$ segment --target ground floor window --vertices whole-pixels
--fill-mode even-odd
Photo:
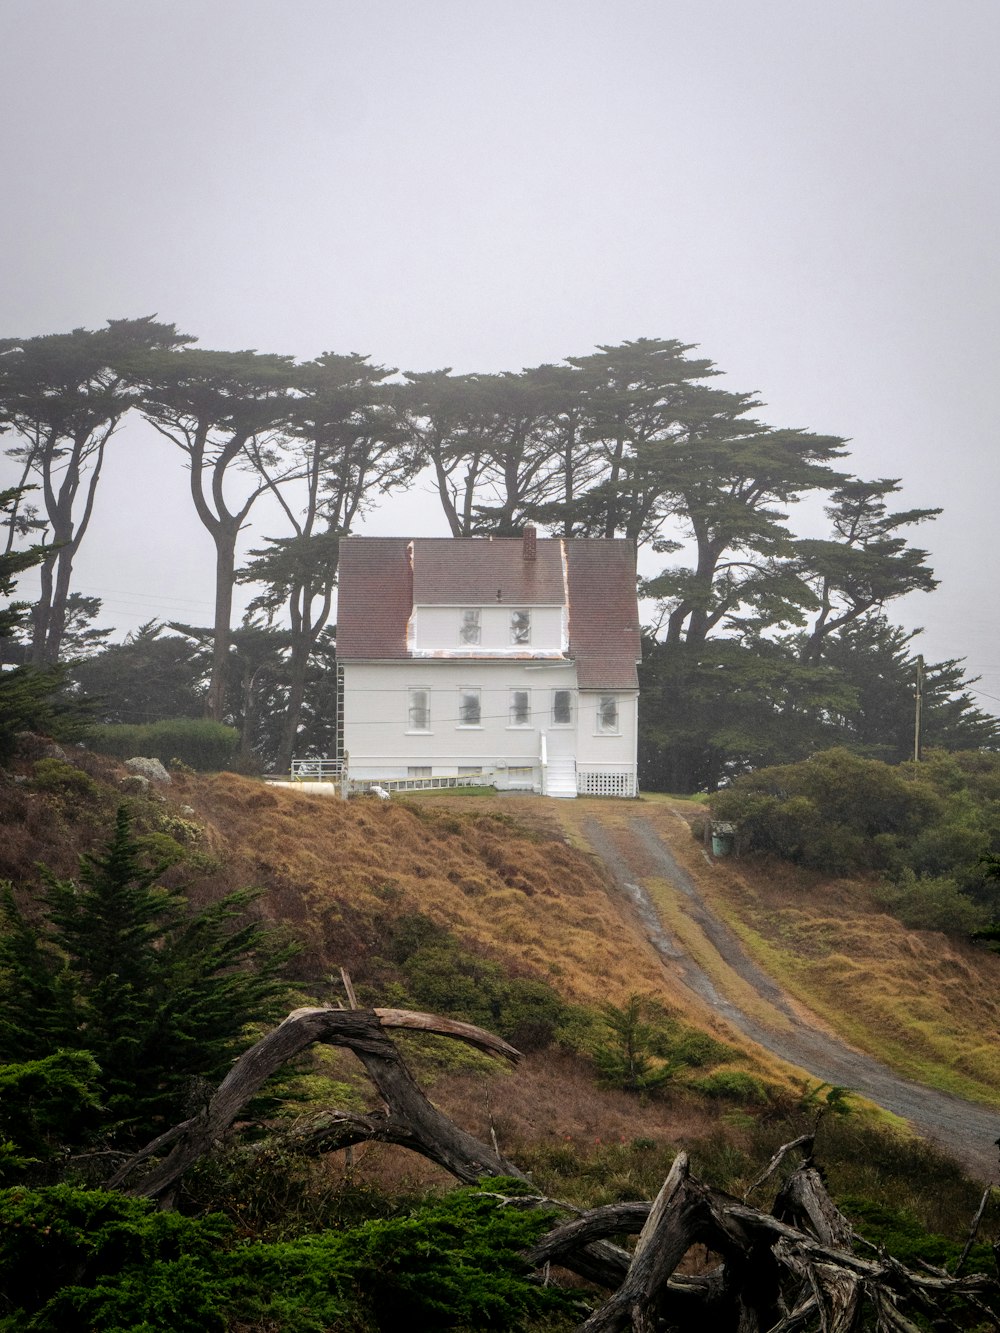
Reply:
[[[558,689],[553,692],[552,719],[553,725],[571,725],[573,720],[572,691],[568,689]]]
[[[617,696],[611,695],[599,696],[597,715],[597,731],[602,734],[618,734],[620,730],[619,715],[619,702]]]
[[[477,776],[481,775],[483,771],[481,766],[458,766],[458,776]]]
[[[530,693],[526,690],[510,690],[509,725],[517,727],[529,727],[531,722],[530,701]]]
[[[430,728],[430,691],[426,689],[409,689],[408,694],[408,730],[418,732],[428,732]]]
[[[409,766],[407,769],[407,778],[430,778],[432,775],[432,766]]]
[[[479,727],[481,723],[481,691],[477,688],[465,688],[460,691],[459,704],[459,726],[470,727]]]

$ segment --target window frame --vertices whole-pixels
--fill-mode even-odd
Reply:
[[[482,612],[480,607],[462,608],[459,613],[459,642],[461,646],[477,647],[482,645]]]
[[[482,729],[482,687],[464,687],[459,687],[458,721],[456,726],[460,729]],[[462,717],[465,710],[464,700],[466,696],[475,697],[475,721],[467,721]]]
[[[595,735],[614,736],[621,735],[621,706],[619,694],[602,694],[597,697],[595,720]],[[613,725],[607,725],[605,721],[606,713],[605,705],[609,703],[613,705],[614,713]]]
[[[407,687],[407,718],[406,735],[425,735],[432,734],[431,721],[431,688],[426,687]],[[426,725],[422,727],[414,724],[414,713],[415,709],[414,696],[420,694],[425,698],[424,708],[426,720]]]
[[[566,688],[553,689],[551,705],[551,726],[559,728],[570,727],[574,726],[574,690]],[[563,694],[568,697],[568,718],[562,722],[557,716],[557,696]]]
[[[532,707],[531,690],[526,688],[519,688],[511,687],[508,692],[508,728],[521,730],[530,729],[532,725]],[[525,704],[523,720],[518,720],[516,713],[515,697],[524,695]]]
[[[510,645],[515,646],[530,646],[531,642],[532,620],[531,610],[527,608],[511,608],[509,622]],[[519,633],[515,623],[516,618],[523,618],[523,633]]]

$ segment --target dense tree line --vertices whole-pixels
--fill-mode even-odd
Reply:
[[[0,341],[0,424],[20,473],[5,515],[7,558],[33,542],[41,555],[42,588],[27,631],[29,664],[38,672],[71,662],[72,691],[95,702],[103,722],[200,715],[240,728],[243,763],[287,768],[293,754],[329,750],[336,703],[329,676],[339,541],[379,498],[428,477],[453,536],[514,535],[530,522],[555,535],[631,539],[648,568],[650,552],[666,562],[642,587],[652,618],[644,680],[644,782],[677,789],[711,786],[744,767],[796,758],[821,744],[842,743],[885,758],[901,759],[914,662],[906,635],[886,620],[886,605],[907,593],[937,586],[925,553],[908,534],[939,511],[891,508],[900,480],[853,476],[841,438],[765,424],[757,397],[717,386],[718,368],[678,340],[640,339],[515,373],[455,374],[449,369],[401,372],[364,356],[326,353],[304,364],[274,353],[211,351],[153,317],[109,322],[105,329]],[[128,412],[139,412],[183,454],[193,508],[215,544],[215,611],[210,627],[146,625],[121,645],[93,640],[96,603],[72,590],[73,560],[88,530],[109,442]],[[997,743],[997,724],[975,708],[958,661],[932,667],[925,706],[929,743],[972,748]],[[238,566],[237,537],[264,495],[274,498],[286,525]],[[823,538],[797,535],[788,518],[792,505],[815,495],[824,499],[828,529]],[[239,580],[255,588],[249,618],[233,625],[233,589]]]

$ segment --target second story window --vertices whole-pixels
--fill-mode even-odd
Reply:
[[[510,616],[510,642],[515,645],[526,645],[530,643],[531,633],[531,616],[529,610],[513,610]]]
[[[464,645],[479,645],[481,641],[481,611],[477,608],[465,609],[460,612],[460,620],[459,635],[460,643]]]

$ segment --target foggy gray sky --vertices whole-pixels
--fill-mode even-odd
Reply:
[[[761,391],[766,421],[851,436],[855,472],[904,478],[903,506],[943,505],[946,514],[914,535],[930,549],[942,588],[889,608],[899,622],[928,627],[921,644],[929,658],[964,655],[990,710],[1000,709],[1000,642],[994,585],[998,468],[993,380],[1000,355],[1000,281],[997,258],[1000,5],[992,0],[372,0],[5,0],[0,11],[0,95],[3,99],[0,336],[46,333],[156,312],[211,347],[284,352],[358,351],[405,369],[513,370],[642,335],[694,342],[727,373],[726,386]],[[179,454],[145,427],[133,424],[115,440],[93,526],[77,561],[77,590],[105,597],[105,622],[126,629],[157,614],[205,622],[211,614],[211,543],[193,516]],[[434,498],[423,494],[385,504],[366,531],[445,533]],[[278,525],[265,521],[247,535],[250,546]]]

